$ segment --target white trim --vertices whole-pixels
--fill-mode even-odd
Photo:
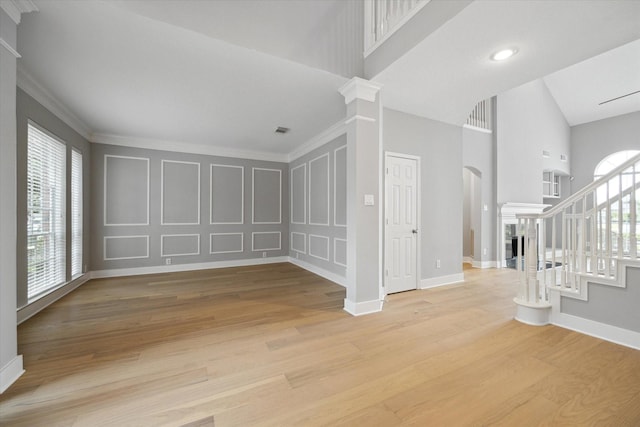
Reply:
[[[420,289],[427,289],[442,286],[463,282],[464,282],[464,273],[458,273],[454,274],[424,279],[420,280]]]
[[[55,98],[50,92],[37,82],[26,71],[18,60],[17,73],[17,86],[19,87],[57,117],[86,139],[90,141],[91,131],[88,125],[86,124],[62,103]]]
[[[116,155],[108,154],[104,154],[103,200],[103,226],[142,226],[149,225],[149,221],[150,211],[149,207],[150,203],[150,159],[143,157],[136,157]],[[142,160],[146,161],[147,173],[147,186],[146,209],[146,223],[107,223],[107,172],[107,159],[110,157],[137,160]]]
[[[298,259],[289,257],[288,262],[333,282],[341,286],[346,287],[346,278],[342,276],[324,269],[305,261]]]
[[[160,256],[162,257],[185,256],[200,255],[200,234],[160,234]],[[164,251],[164,237],[192,237],[197,236],[197,252],[193,253],[187,253],[165,254]]]
[[[468,256],[463,256],[463,265],[464,263],[468,264],[472,264],[473,262],[473,258]]]
[[[35,11],[39,11],[36,5],[30,0],[0,0],[0,6],[15,23],[16,25],[20,24],[21,20],[21,14]]]
[[[281,232],[279,231],[273,231],[271,232],[252,232],[252,251],[256,252],[260,251],[281,250],[282,242]],[[277,248],[260,248],[256,249],[255,246],[255,235],[257,235],[258,234],[278,234],[279,238],[279,244]]]
[[[32,317],[39,312],[76,289],[91,279],[91,272],[86,272],[63,285],[57,288],[51,292],[31,301],[25,306],[18,309],[17,314],[18,325]]]
[[[174,272],[178,272],[200,270],[233,267],[257,265],[270,264],[275,263],[288,262],[289,258],[284,255],[279,257],[242,259],[225,261],[218,261],[199,263],[194,263],[145,267],[125,268],[93,271],[91,275],[91,279],[128,276]]]
[[[369,117],[360,115],[355,114],[357,115],[352,116],[349,118],[345,120],[345,125],[347,125],[357,120],[360,120],[368,122],[376,122],[376,120],[377,119]]]
[[[161,190],[160,211],[161,225],[200,225],[201,217],[200,219],[201,201],[201,170],[199,162],[180,161],[174,160],[169,160],[161,159]],[[197,222],[193,223],[182,222],[174,223],[169,223],[164,221],[164,194],[165,190],[164,183],[164,166],[165,162],[170,163],[179,163],[197,166],[197,189],[198,187],[197,196]]]
[[[23,367],[23,359],[22,355],[16,355],[15,357],[0,369],[0,394],[4,393],[25,371]]]
[[[383,304],[384,300],[375,300],[356,303],[346,298],[344,300],[344,307],[343,309],[353,316],[359,316],[363,315],[370,314],[382,311]]]
[[[348,170],[347,159],[347,144],[340,147],[335,149],[333,159],[334,159],[333,170],[333,202],[333,209],[334,213],[333,218],[333,225],[337,227],[346,227],[348,224],[338,224],[336,221],[337,205],[336,198],[337,190],[336,192],[337,186],[336,171],[337,169],[336,164],[337,152],[341,150],[345,150],[345,166]],[[345,220],[346,218],[346,210],[347,206],[345,204]],[[345,186],[345,194],[346,192],[346,180],[344,184]],[[347,171],[345,169],[345,178]],[[345,199],[345,203],[347,202]]]
[[[349,104],[356,99],[361,99],[370,102],[375,102],[376,95],[382,87],[382,85],[374,82],[357,77],[354,77],[337,90],[345,97],[345,104]]]
[[[568,329],[591,336],[628,347],[640,350],[640,332],[633,331],[602,323],[564,313],[552,314],[551,324]]]
[[[295,167],[290,170],[290,182],[291,212],[291,224],[306,224],[307,218],[307,163],[303,163]],[[294,186],[293,172],[297,169],[301,168],[304,167],[303,182],[303,207],[304,217],[303,222],[294,221],[294,199],[293,184]]]
[[[550,304],[541,302],[537,304],[521,300],[516,297],[513,300],[516,305],[516,314],[514,319],[522,323],[534,326],[541,326],[549,324],[552,308]]]
[[[127,236],[103,236],[103,260],[106,261],[122,260],[129,259],[136,259],[149,258],[149,235],[131,235]],[[106,258],[106,251],[107,239],[122,239],[125,238],[146,238],[146,249],[147,247],[146,255],[144,256],[120,257],[110,258]]]
[[[21,56],[18,52],[18,51],[13,48],[4,38],[0,37],[0,46],[4,47],[10,53],[16,58],[21,58]]]
[[[330,241],[329,237],[325,236],[317,235],[313,234],[309,234],[309,241],[308,245],[309,247],[308,251],[308,255],[312,257],[326,261],[329,261],[330,253],[329,241]],[[319,255],[311,253],[311,242],[312,238],[316,238],[326,240],[326,247],[327,257],[325,258]]]
[[[282,154],[258,151],[246,150],[217,146],[213,146],[206,143],[192,143],[177,141],[133,137],[120,135],[97,133],[93,133],[89,139],[93,143],[113,145],[128,147],[184,153],[216,156],[241,159],[281,162],[288,162],[287,156]]]
[[[291,162],[328,143],[342,135],[346,134],[347,130],[343,119],[342,119],[327,129],[318,134],[289,153],[287,157],[287,162]]]
[[[487,269],[488,268],[497,268],[497,262],[495,261],[478,261],[472,260],[471,264],[473,268]]]
[[[209,253],[211,254],[234,253],[240,253],[244,252],[244,233],[240,232],[236,233],[210,233],[209,236]],[[241,246],[240,250],[215,251],[212,250],[212,237],[217,235],[240,235],[241,237]]]
[[[336,258],[336,243],[339,241],[345,242],[345,259],[346,257],[346,247],[347,241],[346,239],[338,238],[334,238],[333,241],[334,241],[333,262],[335,264],[346,268],[347,267],[346,263],[346,259],[344,264],[337,261]]]
[[[244,172],[244,166],[231,165],[215,164],[210,164],[209,173],[210,171],[209,184],[210,184],[209,191],[209,200],[210,204],[209,208],[209,224],[212,225],[239,225],[244,224],[244,195],[245,191]],[[241,220],[238,222],[212,222],[213,196],[212,190],[213,186],[213,167],[218,167],[237,168],[241,169],[241,207],[240,212]]]
[[[266,168],[253,167],[252,170],[252,224],[270,224],[268,225],[282,224],[282,170],[278,169]],[[269,171],[278,172],[279,182],[278,188],[279,192],[278,209],[279,214],[279,218],[277,222],[255,222],[255,205],[256,207],[255,198],[255,170]]]
[[[416,6],[412,9],[397,22],[396,22],[394,26],[378,40],[372,45],[365,50],[363,55],[365,59],[371,54],[379,47],[388,39],[398,30],[402,27],[427,4],[428,4],[430,0],[420,0],[421,2],[416,4]],[[367,22],[372,18],[365,14],[365,21]],[[370,25],[365,25],[365,32],[367,32],[367,27],[370,27]],[[365,39],[367,39],[367,35],[365,33]],[[368,29],[371,31],[372,29]]]
[[[467,124],[464,124],[462,127],[467,129],[484,133],[488,134],[492,134],[492,130],[479,127]]]
[[[306,233],[296,232],[291,232],[290,249],[295,252],[302,254],[306,254],[307,253],[306,249],[307,243],[307,237]],[[297,249],[293,247],[293,235],[295,234],[302,235],[304,238],[304,249],[300,250]]]
[[[309,165],[308,174],[309,177],[308,182],[309,189],[308,194],[308,201],[309,205],[308,210],[309,213],[308,218],[308,225],[329,226],[330,224],[330,160],[329,151],[323,154],[308,161]],[[327,197],[326,204],[326,215],[327,219],[326,223],[320,223],[312,222],[311,219],[313,211],[311,206],[312,196],[311,189],[312,167],[312,163],[324,157],[326,157],[326,169],[327,173],[326,186]]]

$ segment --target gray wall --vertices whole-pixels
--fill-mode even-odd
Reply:
[[[421,279],[457,274],[462,272],[462,230],[463,212],[462,149],[462,128],[436,121],[384,108],[384,150],[418,156],[421,158],[421,230],[420,234],[421,254]],[[436,259],[441,259],[441,268],[436,268]]]
[[[570,129],[562,113],[542,80],[535,80],[497,96],[497,203],[515,202],[543,204],[542,189],[542,178],[543,170],[557,170],[569,175],[571,162],[570,151]],[[543,151],[548,151],[551,156],[547,159],[542,156]],[[568,157],[566,162],[560,161],[560,154]]]
[[[620,116],[575,126],[571,128],[571,175],[575,177],[570,187],[572,192],[579,190],[593,181],[593,173],[599,162],[609,155],[623,150],[640,150],[640,111]]]
[[[289,201],[288,196],[288,165],[283,163],[240,159],[94,144],[92,154],[92,191],[91,196],[92,218],[91,228],[92,232],[91,270],[104,270],[154,266],[224,261],[280,256],[288,254]]]
[[[17,252],[19,254],[17,264],[18,307],[23,307],[28,304],[27,295],[27,161],[28,135],[28,120],[33,121],[66,143],[67,149],[67,181],[66,198],[67,224],[66,228],[67,254],[67,282],[71,282],[70,272],[71,252],[71,208],[71,188],[70,183],[71,153],[72,147],[81,152],[83,156],[83,272],[88,271],[88,264],[90,259],[91,245],[90,220],[91,215],[90,206],[91,180],[90,172],[91,158],[91,144],[75,131],[18,87],[17,94],[17,139],[18,143],[17,160],[18,167],[17,186],[19,190],[17,195],[18,209],[17,229],[18,233]],[[65,290],[61,289],[58,293]],[[56,296],[52,295],[49,299]]]
[[[626,287],[622,288],[591,283],[589,285],[589,301],[584,301],[566,297],[561,297],[561,312],[568,314],[638,332],[640,332],[640,290],[640,268],[627,268]]]
[[[346,135],[341,135],[332,141],[291,162],[290,167],[290,182],[291,216],[289,228],[290,234],[290,256],[304,261],[344,277],[346,273],[347,260],[346,221],[346,192],[347,140]]]
[[[476,203],[474,214],[476,219],[474,223],[479,224],[479,229],[475,230],[476,244],[474,252],[476,261],[496,261],[495,252],[497,206],[495,200],[495,187],[494,183],[495,177],[495,153],[493,135],[464,128],[462,132],[463,146],[463,166],[477,172],[480,176],[479,185],[480,185],[479,196],[480,200]],[[467,240],[468,234],[463,237]],[[483,210],[486,205],[487,211]]]

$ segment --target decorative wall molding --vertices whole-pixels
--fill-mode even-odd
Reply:
[[[210,164],[209,185],[210,183],[209,192],[210,192],[209,197],[210,204],[209,205],[209,221],[211,225],[230,224],[235,224],[237,225],[244,224],[244,191],[245,187],[244,180],[244,166],[231,165],[217,164]],[[235,168],[241,170],[241,195],[240,218],[238,221],[228,222],[222,222],[212,221],[213,211],[213,199],[214,199],[212,191],[213,191],[213,169],[217,167],[226,168]]]
[[[92,279],[98,278],[117,277],[160,273],[188,271],[234,267],[288,262],[289,258],[285,256],[279,257],[243,259],[226,261],[219,261],[200,263],[194,263],[171,265],[165,265],[149,267],[142,267],[115,269],[93,271],[91,274]]]
[[[353,121],[360,120],[370,122],[376,122],[376,119],[370,117],[359,115],[356,114],[345,120],[345,125],[347,125],[353,122]]]
[[[279,169],[262,168],[254,167],[252,169],[252,224],[272,224],[270,225],[282,224],[282,171]],[[255,192],[256,184],[255,179],[256,171],[278,172],[278,189],[279,193],[278,206],[278,221],[255,221],[256,206],[255,197]]]
[[[36,81],[33,77],[29,75],[19,61],[17,68],[17,86],[24,91],[66,124],[87,140],[91,140],[91,132],[90,127],[79,118],[46,89]]]
[[[196,255],[200,255],[200,234],[162,234],[160,237],[160,256],[163,257],[186,256]],[[196,245],[197,251],[188,253],[165,253],[165,238],[171,238],[173,237],[196,237]]]
[[[21,56],[16,49],[7,42],[4,38],[0,37],[0,46],[4,47],[10,53],[16,58],[21,58]]]
[[[291,232],[290,245],[290,249],[301,254],[305,254],[307,253],[306,248],[307,244],[306,240],[307,236],[305,233],[295,232]],[[302,249],[294,247],[294,240],[293,236],[295,235],[299,235],[303,236],[304,240],[303,247]]]
[[[293,224],[306,224],[307,218],[307,163],[303,163],[291,169],[290,174],[290,201],[291,205],[290,222]],[[303,167],[303,177],[302,181],[303,195],[302,199],[303,217],[303,222],[295,221],[294,210],[294,206],[296,202],[294,198],[294,193],[293,189],[295,181],[294,178],[294,171]]]
[[[356,303],[346,298],[344,300],[344,310],[354,316],[359,316],[378,312],[382,310],[384,300],[375,300]]]
[[[343,85],[338,91],[345,97],[345,104],[349,104],[356,99],[360,99],[371,102],[375,101],[376,94],[380,91],[383,85],[357,77],[354,77]]]
[[[15,23],[16,25],[20,24],[21,20],[21,14],[30,12],[39,11],[39,10],[32,0],[0,0],[0,6]]]
[[[0,367],[0,395],[9,388],[25,371],[23,367],[23,359],[22,355],[17,355],[8,363],[4,366]]]
[[[201,176],[200,163],[196,162],[169,160],[161,159],[161,188],[160,211],[161,225],[199,225],[201,220],[200,216],[201,204],[201,184],[200,186]],[[165,222],[164,213],[165,185],[164,167],[165,163],[177,163],[197,166],[197,214],[196,212],[197,221],[193,223],[186,222],[174,223]]]
[[[337,200],[337,188],[338,184],[337,175],[337,164],[338,152],[344,150],[345,152],[345,167],[346,165],[347,147],[348,146],[344,145],[334,150],[333,181],[333,214],[333,225],[337,227],[346,227],[347,224],[340,224],[336,222],[337,214],[337,209],[338,205]],[[346,201],[345,199],[345,207],[344,205],[345,213],[345,221],[346,219]],[[345,195],[346,193],[346,184],[347,186],[346,179],[344,183],[345,189]],[[345,169],[345,177],[347,173]]]
[[[240,253],[244,252],[244,233],[238,232],[240,233],[210,233],[209,238],[209,254],[235,253]],[[236,235],[240,236],[240,249],[238,250],[213,251],[213,246],[212,244],[214,236],[229,236],[231,235]]]
[[[136,259],[149,258],[149,235],[132,235],[130,236],[104,236],[103,241],[103,260],[106,261],[122,260],[131,259]],[[146,255],[140,255],[124,257],[107,257],[107,240],[124,239],[133,239],[135,238],[142,238],[146,239]]]
[[[304,269],[344,287],[346,287],[346,278],[337,274],[324,269],[308,262],[298,259],[289,257],[288,262],[293,264]]]
[[[309,240],[308,247],[309,245],[308,254],[309,256],[320,259],[325,261],[329,261],[330,252],[329,243],[330,239],[326,236],[322,236],[313,234],[309,234]],[[313,253],[312,248],[312,241],[315,239],[317,242],[321,241],[325,242],[324,244],[324,248],[326,252],[326,257],[324,254],[316,252],[317,253]]]
[[[330,142],[346,132],[346,128],[343,118],[341,120],[329,127],[329,128],[318,134],[288,154],[287,159],[289,163]]]
[[[143,157],[136,157],[106,154],[104,157],[104,169],[103,173],[104,177],[103,181],[103,226],[128,226],[149,225],[150,207],[149,209],[150,201],[150,159]],[[147,178],[146,215],[146,223],[107,223],[107,208],[109,205],[107,202],[108,167],[107,166],[109,158],[116,158],[132,160],[146,161]]]
[[[309,176],[308,183],[309,188],[308,195],[309,208],[308,209],[308,221],[309,225],[314,225],[329,226],[330,222],[330,171],[329,151],[309,161],[309,165],[308,176]],[[326,222],[316,222],[312,221],[312,217],[315,211],[312,206],[312,201],[314,198],[312,192],[312,180],[313,162],[319,162],[321,158],[326,158],[325,162],[326,166],[326,199]]]
[[[92,143],[96,143],[128,147],[167,151],[181,153],[197,154],[233,158],[278,162],[287,163],[288,159],[287,155],[260,151],[243,150],[225,147],[215,146],[204,144],[198,144],[167,140],[141,138],[99,133],[93,133],[89,139]]]
[[[281,232],[279,231],[276,231],[272,232],[252,232],[252,251],[262,251],[277,250],[281,250]],[[255,241],[256,234],[257,235],[265,235],[268,234],[277,234],[278,236],[278,246],[276,247],[270,247],[256,248]]]
[[[347,245],[347,241],[346,239],[338,238],[334,238],[334,249],[333,254],[334,252],[333,260],[334,264],[341,266],[346,268],[347,267],[345,258],[344,263],[338,261],[336,257],[337,251],[336,247],[338,242],[344,242],[345,246],[345,257],[346,259]]]
[[[457,273],[454,274],[424,279],[420,280],[420,289],[427,289],[446,285],[458,283],[464,281],[464,273]]]

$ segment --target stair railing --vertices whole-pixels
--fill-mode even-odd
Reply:
[[[431,0],[365,0],[364,7],[364,28],[365,32],[364,37],[364,56],[366,57],[371,53]]]
[[[519,276],[519,290],[514,302],[527,307],[549,307],[549,288],[581,295],[584,277],[597,277],[606,281],[616,281],[618,273],[618,262],[623,259],[639,260],[640,253],[640,153],[610,172],[572,195],[554,207],[540,214],[517,214],[518,249],[517,268]]]

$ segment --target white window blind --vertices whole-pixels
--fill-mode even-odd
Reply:
[[[27,195],[27,209],[28,219],[27,223],[28,277],[28,298],[33,299],[66,281],[65,210],[66,149],[65,145],[29,122],[28,132]]]
[[[71,276],[75,277],[82,274],[83,254],[82,250],[83,236],[83,214],[82,210],[83,204],[82,169],[82,153],[72,149],[71,154],[71,237],[72,241],[71,246]]]

